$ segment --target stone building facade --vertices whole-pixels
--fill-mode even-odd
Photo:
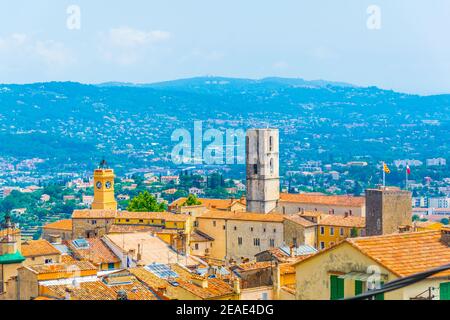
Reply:
[[[366,189],[366,235],[369,236],[390,234],[398,232],[402,228],[409,229],[412,225],[412,221],[411,192],[394,187],[381,187],[378,189]]]

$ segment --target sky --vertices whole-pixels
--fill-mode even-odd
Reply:
[[[261,78],[274,76],[346,82],[363,86],[377,86],[398,91],[422,94],[450,93],[450,1],[446,0],[276,0],[129,0],[125,1],[111,0],[0,0],[0,83],[26,83],[52,81],[75,81],[85,83],[97,83],[113,81],[147,83],[199,76],[218,76],[248,78]]]

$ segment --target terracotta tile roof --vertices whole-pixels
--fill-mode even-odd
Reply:
[[[288,202],[301,203],[319,204],[323,205],[340,206],[359,207],[364,206],[365,202],[365,197],[345,196],[326,195],[308,194],[309,193],[302,194],[298,194],[280,193],[280,201]]]
[[[76,261],[76,259],[72,257],[73,256],[67,254],[63,254],[61,257],[61,262],[64,263],[71,263]]]
[[[118,292],[121,290],[126,291],[128,300],[157,300],[154,294],[133,277],[134,279],[131,284],[115,285],[111,286],[106,284],[101,280],[89,282],[81,282],[78,286],[70,288],[70,300],[117,300]],[[46,286],[46,294],[54,296],[59,299],[63,299],[66,297],[68,286],[66,285],[52,285],[50,286]]]
[[[52,223],[46,224],[48,225],[43,226],[43,229],[54,229],[59,230],[72,231],[72,220],[70,219],[66,219],[64,220],[60,220]]]
[[[175,264],[176,265],[172,265],[172,270],[178,274],[179,278],[173,279],[180,285],[177,287],[172,286],[167,280],[159,278],[149,271],[143,268],[136,268],[130,269],[130,272],[134,274],[137,278],[145,283],[156,291],[160,288],[166,289],[166,296],[172,299],[178,299],[178,287],[188,291],[192,294],[202,299],[215,299],[234,294],[233,288],[228,283],[223,280],[216,278],[207,279],[208,285],[205,289],[191,282],[196,276],[183,268]]]
[[[244,263],[237,265],[237,268],[241,269],[243,271],[247,271],[260,269],[264,269],[272,267],[272,262],[268,261],[263,261],[261,262],[252,262]]]
[[[283,286],[282,285],[281,289],[291,294],[295,295],[296,293],[296,284],[288,284]]]
[[[193,242],[204,242],[213,241],[214,239],[205,233],[201,231],[197,230],[195,230],[191,233],[190,237],[190,241]]]
[[[399,276],[406,276],[427,270],[450,263],[450,247],[441,242],[441,231],[424,231],[422,232],[405,233],[379,236],[348,239],[346,241],[359,250]],[[450,270],[438,274],[434,276],[450,276]]]
[[[239,203],[243,205],[245,205],[245,201],[241,199],[216,199],[202,198],[197,199],[201,202],[201,205],[209,209],[225,210],[229,210],[233,205]],[[170,207],[173,207],[182,206],[183,204],[187,199],[188,198],[183,197],[179,198],[170,204]]]
[[[96,274],[97,268],[89,262],[85,261],[73,261],[75,262],[65,263],[45,264],[29,266],[25,267],[37,274],[63,273],[69,271],[71,272],[75,272],[75,270],[82,271],[92,271],[93,274]]]
[[[119,211],[116,216],[116,219],[133,219],[160,220],[181,222],[189,220],[189,216],[182,214],[175,214],[168,212],[137,212]]]
[[[217,219],[234,220],[251,221],[272,222],[276,222],[280,223],[284,221],[284,215],[275,213],[271,214],[256,213],[242,212],[236,212],[212,210],[208,210],[202,214],[197,217],[197,219]]]
[[[297,224],[306,228],[316,226],[316,223],[310,221],[306,219],[300,215],[296,214],[292,215],[286,215],[284,218]]]
[[[60,251],[57,249],[50,243],[46,240],[32,240],[24,242],[21,245],[21,252],[24,257],[34,257],[52,255],[61,255]]]
[[[91,209],[87,209],[85,210],[74,210],[72,215],[72,219],[89,219],[93,218],[100,219],[111,219],[116,217],[117,211],[115,210],[105,210]]]
[[[79,248],[76,247],[73,241],[68,241],[67,245],[72,252],[75,258],[79,260],[86,260],[91,262],[95,265],[98,265],[108,263],[117,263],[121,261],[109,248],[103,241],[102,239],[96,238],[90,238],[85,240],[89,243],[89,248],[85,249]]]
[[[336,215],[323,214],[325,215],[321,215],[317,225],[331,226],[344,227],[348,227],[365,228],[366,224],[365,219],[365,217],[347,216],[348,217]]]

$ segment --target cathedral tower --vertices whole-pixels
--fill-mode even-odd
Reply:
[[[249,129],[246,135],[246,177],[247,199],[247,212],[267,213],[270,212],[276,208],[279,197],[279,134],[278,129]]]
[[[94,172],[94,200],[92,204],[92,209],[117,210],[117,203],[114,196],[114,171],[108,167],[104,159],[100,164],[98,168]]]

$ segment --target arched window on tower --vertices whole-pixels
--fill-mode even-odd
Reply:
[[[273,162],[273,158],[270,159],[270,165],[269,163],[270,167],[270,173],[272,173],[273,175],[274,169]]]
[[[253,167],[253,172],[255,175],[258,174],[258,168],[257,164],[254,164]]]
[[[273,136],[270,136],[269,139],[269,151],[272,152],[273,150]]]

